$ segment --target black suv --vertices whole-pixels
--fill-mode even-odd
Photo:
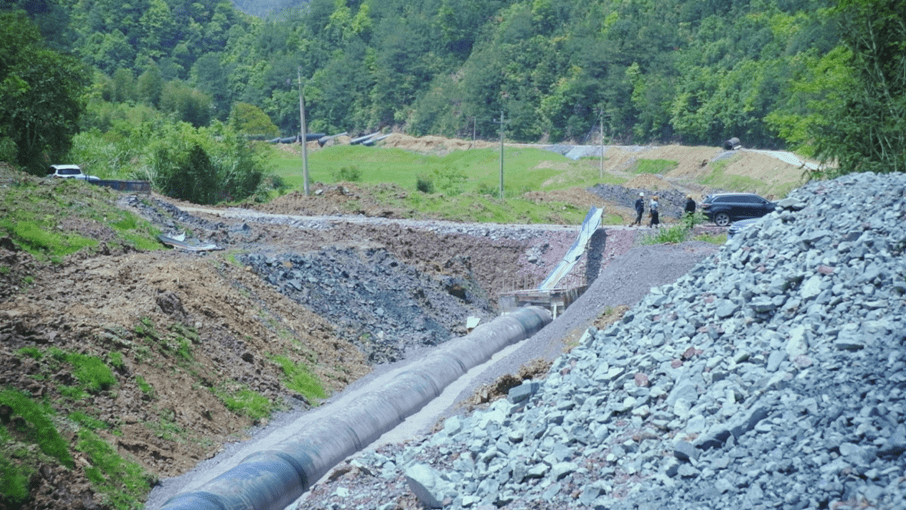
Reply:
[[[701,205],[701,209],[706,216],[717,225],[723,227],[727,226],[733,221],[750,218],[758,218],[772,212],[777,204],[755,194],[745,193],[727,193],[707,196]]]

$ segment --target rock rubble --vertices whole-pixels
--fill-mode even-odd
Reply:
[[[360,249],[333,247],[305,254],[266,255],[259,253],[242,254],[236,258],[285,295],[331,321],[337,328],[337,332],[355,342],[368,356],[369,361],[375,363],[397,361],[409,350],[439,344],[458,334],[465,335],[467,318],[471,316],[486,320],[493,319],[492,307],[484,293],[473,280],[452,276],[432,276],[404,263],[383,248]]]
[[[407,483],[424,505],[481,509],[576,508],[616,509],[641,508],[855,508],[906,509],[906,257],[906,175],[859,174],[805,185],[780,202],[779,209],[745,231],[676,282],[655,289],[617,323],[605,330],[588,329],[579,345],[556,361],[546,379],[514,389],[510,399],[497,401],[481,412],[447,419],[441,430],[415,445],[384,452],[365,452],[354,460],[360,489],[320,490],[312,502],[300,504],[300,508],[396,508],[388,498]],[[361,489],[367,483],[385,487],[380,492]]]

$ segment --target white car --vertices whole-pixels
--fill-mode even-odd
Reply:
[[[70,165],[50,165],[48,172],[47,177],[66,178],[71,178],[84,180],[93,182],[101,180],[97,177],[84,174],[78,165],[68,164]]]

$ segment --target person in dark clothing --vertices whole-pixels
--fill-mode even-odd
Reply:
[[[641,221],[644,211],[644,193],[640,192],[639,197],[635,202],[635,208],[637,216],[634,222],[630,224],[630,226],[635,225],[641,226]]]
[[[649,228],[656,226],[659,228],[659,211],[658,196],[654,195],[652,198],[650,204],[650,219]]]
[[[687,215],[690,214],[694,214],[696,210],[696,203],[694,199],[693,199],[691,195],[687,195],[687,199],[685,205],[684,211]]]

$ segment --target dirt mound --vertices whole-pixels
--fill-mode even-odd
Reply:
[[[386,217],[395,218],[404,217],[404,212],[385,205],[376,200],[369,192],[353,183],[344,182],[339,184],[330,185],[321,183],[313,183],[310,187],[310,196],[306,197],[304,193],[299,191],[294,191],[279,197],[265,204],[251,203],[243,204],[243,207],[273,214],[302,215],[311,215],[315,216],[359,214],[374,217]],[[376,188],[380,191],[396,194],[405,194],[407,191],[390,184],[382,184]]]
[[[415,137],[399,133],[394,133],[380,142],[382,147],[398,148],[423,154],[443,155],[454,151],[481,148],[487,148],[496,147],[497,145],[490,142],[478,140],[473,141],[433,136]]]
[[[275,355],[309,367],[330,392],[369,372],[361,351],[334,334],[332,325],[288,300],[251,273],[215,258],[171,251],[95,257],[67,262],[57,268],[42,268],[31,273],[34,279],[27,289],[0,304],[0,387],[22,388],[34,397],[56,402],[63,417],[78,411],[101,425],[95,433],[156,478],[177,475],[216,453],[224,443],[238,440],[262,415],[243,400],[254,392],[283,407],[304,407],[310,405],[303,396],[287,388],[285,368],[275,360]],[[53,357],[32,355],[52,349],[97,358],[114,367],[115,384],[107,391],[72,392],[79,382]],[[65,497],[78,487],[83,489],[74,499],[92,501],[92,491],[80,469],[71,476],[42,478],[34,492],[36,506]]]
[[[546,191],[534,191],[528,192],[523,195],[524,199],[537,203],[561,202],[569,206],[573,206],[580,209],[586,210],[593,206],[598,207],[602,206],[601,200],[594,194],[583,188],[571,188],[562,190]]]
[[[605,153],[605,171],[612,172],[627,172],[637,160],[642,159],[675,161],[678,165],[673,171],[680,175],[684,175],[702,167],[703,162],[707,162],[720,153],[721,149],[715,147],[667,145],[668,146],[607,146]]]

